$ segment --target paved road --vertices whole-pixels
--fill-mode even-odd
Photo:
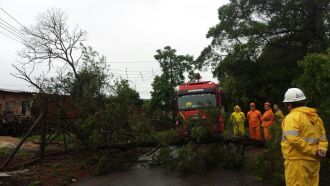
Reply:
[[[103,176],[86,178],[79,181],[73,184],[73,186],[187,186],[185,185],[198,186],[200,185],[205,186],[209,185],[230,186],[248,186],[263,185],[259,184],[253,183],[253,177],[248,175],[242,171],[236,170],[219,169],[206,172],[196,173],[184,176],[180,176],[175,173],[166,170],[161,168],[148,168],[139,166],[141,167],[136,167],[129,170],[115,173]]]

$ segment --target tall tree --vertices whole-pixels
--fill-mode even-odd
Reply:
[[[162,72],[161,76],[156,76],[152,84],[153,90],[151,93],[152,97],[151,101],[153,108],[158,108],[165,111],[175,110],[175,87],[181,83],[185,81],[185,73],[188,73],[191,77],[193,73],[193,56],[189,55],[177,55],[176,50],[168,46],[167,46],[162,49],[158,49],[154,58],[159,62]]]
[[[301,72],[296,62],[302,59],[305,54],[309,52],[324,52],[329,45],[330,33],[330,0],[312,0],[308,1],[286,0],[280,0],[276,1],[264,0],[260,1],[254,0],[231,0],[229,3],[219,8],[218,12],[219,22],[216,26],[212,27],[207,34],[207,38],[212,38],[211,44],[205,48],[195,62],[201,68],[206,65],[210,65],[215,68],[214,75],[218,77],[221,84],[226,85],[226,92],[234,96],[239,103],[244,103],[255,98],[263,101],[270,99],[278,102],[285,89],[292,85],[292,80]]]
[[[303,60],[298,62],[299,66],[303,69],[301,74],[296,78],[295,83],[297,86],[302,88],[307,97],[308,105],[318,108],[318,111],[321,115],[322,120],[323,119],[324,123],[330,123],[330,107],[329,109],[330,101],[330,96],[329,98],[330,92],[330,49],[328,49],[326,53],[314,53],[306,55]],[[325,126],[330,130],[329,124]]]
[[[168,80],[169,79],[166,79],[164,75],[160,75],[162,76],[156,76],[152,84],[153,91],[151,93],[152,100],[151,98],[151,104],[152,108],[157,108],[164,111],[168,112],[173,108],[171,104],[171,102],[172,92],[174,91],[173,88]]]
[[[56,70],[62,72],[64,71],[73,73],[74,77],[79,79],[78,70],[83,54],[82,52],[83,48],[79,46],[81,42],[85,41],[86,37],[86,31],[81,30],[77,26],[72,29],[69,26],[67,22],[68,17],[64,13],[64,12],[58,9],[51,9],[37,17],[37,22],[30,27],[26,27],[22,30],[27,38],[24,43],[24,49],[19,52],[22,62],[13,66],[20,73],[15,76],[17,77],[26,80],[40,90],[44,89],[40,85],[42,82],[43,78],[39,78],[31,79],[31,75],[37,66],[48,65],[48,69],[57,68]]]
[[[170,47],[171,46],[167,46],[163,48],[165,49],[159,49],[156,51],[156,55],[154,57],[159,63],[162,70],[162,72],[166,79],[168,79],[170,82],[172,77],[172,86],[174,87],[181,83],[185,81],[184,73],[186,72],[190,72],[190,74],[193,69],[192,63],[193,59],[193,56],[186,54],[188,55],[178,55],[176,54],[176,50]]]

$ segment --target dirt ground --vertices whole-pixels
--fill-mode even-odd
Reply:
[[[24,168],[21,169],[25,170],[29,170],[21,174],[16,174],[11,178],[0,178],[0,185],[4,185],[8,184],[10,185],[14,183],[20,183],[17,185],[41,185],[45,186],[64,185],[68,185],[79,180],[83,178],[92,176],[94,169],[94,165],[83,166],[83,162],[89,158],[90,154],[82,152],[77,152],[73,153],[47,157],[35,165]],[[13,164],[22,162],[22,159],[16,159]]]
[[[0,136],[0,148],[14,148],[19,144],[20,140],[19,138],[16,138],[8,136]],[[22,149],[33,150],[39,147],[39,145],[33,142],[26,142],[22,145]]]
[[[91,153],[87,153],[82,151],[78,151],[69,153],[61,154],[64,150],[64,144],[51,144],[46,152],[46,156],[43,160],[32,166],[19,168],[25,172],[21,174],[12,174],[9,172],[12,176],[8,177],[4,176],[0,176],[0,185],[43,185],[47,186],[62,185],[68,185],[87,176],[91,176],[94,171],[94,165],[84,165],[84,162],[90,159]],[[22,146],[9,165],[9,168],[34,159],[39,149],[39,144],[36,142],[25,142]],[[7,136],[0,136],[0,166],[8,158],[12,151],[20,141],[21,139]],[[50,155],[56,153],[60,155]]]

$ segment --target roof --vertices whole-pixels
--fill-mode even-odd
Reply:
[[[201,82],[196,82],[184,83],[180,85],[179,86],[179,91],[191,90],[194,89],[215,89],[219,86],[215,83],[210,81],[205,81]]]
[[[205,84],[214,83],[210,81],[201,81],[199,82],[188,82],[180,84],[182,85],[192,85],[201,84]]]
[[[8,89],[0,88],[0,92],[16,93],[20,94],[18,93],[23,94],[33,94],[36,92],[32,92],[21,90],[14,90]]]

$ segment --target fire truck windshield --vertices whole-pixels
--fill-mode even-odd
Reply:
[[[178,98],[178,106],[179,110],[190,110],[208,107],[212,107],[216,106],[216,99],[214,94],[194,94],[192,95],[185,95]]]

